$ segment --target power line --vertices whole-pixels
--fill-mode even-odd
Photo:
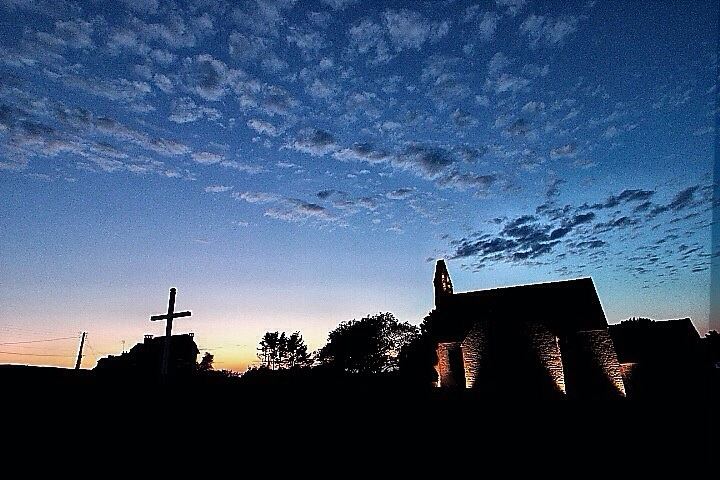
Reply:
[[[48,357],[73,357],[76,355],[70,355],[48,354],[42,354],[22,353],[14,352],[0,351],[0,354],[6,354],[24,356]]]
[[[76,336],[72,336],[74,337],[61,337],[48,339],[38,340],[23,341],[13,342],[6,342],[0,343],[0,345],[11,345],[26,344],[55,341],[70,339],[75,339],[79,338]]]

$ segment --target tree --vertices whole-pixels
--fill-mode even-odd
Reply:
[[[310,359],[306,346],[302,337],[299,332],[294,332],[287,338],[286,343],[287,358],[286,365],[291,368],[298,366],[304,366],[308,364]]]
[[[400,352],[404,346],[413,341],[419,334],[418,328],[406,322],[399,322],[392,313],[387,312],[341,323],[335,330],[330,332],[327,343],[318,353],[318,360],[325,365],[329,365],[347,372],[363,374],[376,374],[396,370],[398,366]]]
[[[271,369],[276,369],[278,357],[279,336],[279,332],[266,332],[261,339],[258,350],[261,352],[258,355],[263,365]]]
[[[437,372],[435,368],[437,361],[435,331],[438,325],[449,320],[436,310],[432,310],[424,319],[420,326],[420,334],[402,349],[399,361],[399,369],[402,378],[407,384],[422,388],[427,388],[437,382]]]
[[[208,352],[206,352],[197,367],[198,372],[203,373],[209,372],[214,370],[213,364],[214,360],[214,355]]]
[[[300,332],[294,332],[288,336],[285,332],[281,332],[266,332],[259,343],[258,356],[264,366],[272,370],[308,365],[309,357],[306,346]]]

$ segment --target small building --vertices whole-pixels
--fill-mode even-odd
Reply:
[[[656,321],[646,318],[633,318],[614,325],[609,328],[629,395],[634,398],[666,398],[670,396],[681,396],[702,395],[707,382],[707,371],[711,365],[708,353],[697,330],[689,318],[670,320]]]
[[[436,344],[438,387],[473,389],[484,397],[523,398],[614,398],[626,396],[620,368],[603,310],[591,278],[533,284],[460,293],[455,293],[445,262],[440,259],[436,265],[434,282],[435,306],[429,317],[429,332]]]
[[[166,338],[149,335],[145,335],[143,343],[136,344],[129,351],[117,356],[110,356],[100,359],[95,369],[100,374],[119,374],[127,376],[146,378],[156,377],[160,375]],[[176,377],[190,376],[195,370],[199,350],[194,340],[194,334],[171,335],[170,354],[168,366],[169,374]]]

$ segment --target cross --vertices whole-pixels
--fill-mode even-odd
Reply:
[[[175,306],[176,288],[172,288],[171,287],[167,314],[163,315],[155,315],[150,317],[151,321],[167,320],[166,329],[165,342],[162,363],[162,368],[161,372],[163,377],[167,378],[170,353],[170,348],[173,318],[192,316],[190,311],[179,312],[175,313],[174,310]]]

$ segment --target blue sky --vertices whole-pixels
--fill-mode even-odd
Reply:
[[[528,2],[521,0],[422,2],[388,2],[263,0],[239,2],[125,0],[109,5],[93,2],[1,0],[0,12],[0,329],[9,338],[39,338],[88,330],[95,353],[117,352],[123,338],[131,345],[145,332],[162,333],[162,326],[148,324],[148,315],[162,312],[170,285],[178,287],[178,307],[193,309],[193,317],[176,322],[178,331],[195,331],[201,347],[214,351],[221,365],[242,368],[253,360],[256,342],[264,330],[301,330],[314,349],[338,322],[382,310],[417,324],[432,307],[432,259],[446,257],[458,291],[592,275],[610,322],[641,315],[663,318],[691,316],[702,332],[708,320],[711,205],[717,58],[717,5],[704,2]],[[42,361],[71,364],[72,342]],[[35,357],[1,356],[1,361],[26,361]]]

